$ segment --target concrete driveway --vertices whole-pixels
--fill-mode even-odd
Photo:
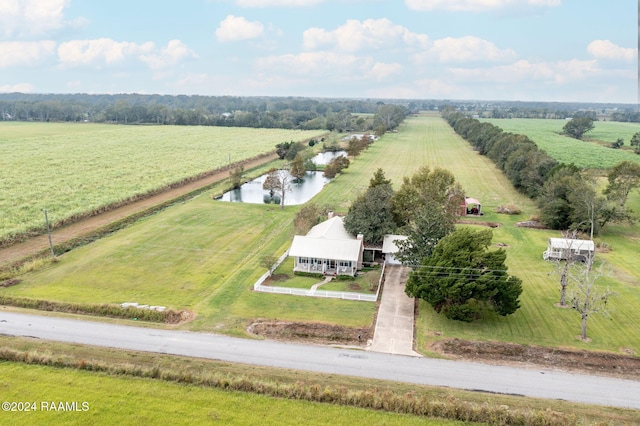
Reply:
[[[414,356],[421,356],[413,350],[414,310],[414,299],[407,296],[404,291],[409,272],[409,268],[402,266],[388,266],[386,270],[386,275],[372,343],[368,350],[378,352]]]

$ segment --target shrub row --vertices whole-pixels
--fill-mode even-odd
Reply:
[[[274,397],[334,404],[430,417],[436,417],[461,421],[488,423],[494,425],[572,425],[577,424],[576,416],[550,410],[515,410],[503,405],[481,404],[472,403],[452,397],[441,399],[434,399],[428,395],[411,392],[403,394],[372,388],[365,390],[351,390],[344,387],[333,387],[301,382],[289,383],[266,381],[240,376],[225,375],[217,373],[168,370],[157,366],[145,367],[129,364],[115,364],[92,360],[77,360],[68,356],[57,356],[41,354],[36,351],[29,352],[3,347],[0,351],[0,361],[6,361],[63,368],[67,368],[104,373],[117,376],[127,376],[148,378],[215,388],[254,393]]]
[[[130,307],[126,308],[113,304],[85,304],[61,302],[24,298],[13,297],[0,295],[0,305],[10,306],[47,311],[100,316],[115,318],[133,319],[151,322],[173,324],[178,323],[186,318],[189,314],[185,311],[178,311],[170,310],[160,311]]]

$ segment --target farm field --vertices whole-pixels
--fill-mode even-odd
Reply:
[[[299,207],[282,209],[272,206],[216,202],[204,195],[168,209],[101,240],[61,256],[60,262],[21,277],[22,284],[1,290],[3,294],[44,299],[98,303],[127,301],[191,309],[197,313],[195,320],[181,327],[243,335],[246,326],[255,318],[322,322],[353,327],[368,327],[373,320],[375,305],[371,303],[315,299],[283,295],[257,294],[247,290],[264,271],[259,260],[263,255],[280,255],[289,246],[293,233],[292,220]],[[313,199],[314,203],[332,205],[338,212],[346,213],[351,200],[366,187],[375,170],[380,166],[398,188],[401,179],[423,165],[446,167],[454,173],[469,196],[480,199],[486,214],[477,220],[501,223],[494,231],[494,242],[506,244],[509,272],[523,279],[522,308],[513,316],[493,318],[472,324],[453,322],[434,314],[430,307],[422,303],[417,321],[418,351],[430,353],[430,344],[439,339],[452,337],[615,351],[630,350],[640,354],[640,334],[636,331],[640,316],[640,296],[638,292],[637,244],[640,227],[611,227],[597,240],[611,245],[614,249],[603,256],[611,267],[611,273],[601,281],[619,295],[610,301],[613,312],[612,320],[595,316],[589,320],[590,344],[578,341],[580,320],[576,311],[557,309],[554,304],[559,297],[557,278],[552,275],[553,265],[541,260],[547,239],[560,233],[514,227],[515,222],[525,220],[536,214],[535,203],[518,193],[488,159],[477,154],[440,117],[423,116],[408,118],[397,133],[387,134],[356,159],[349,168]],[[506,203],[518,205],[524,213],[514,216],[497,215],[495,207]],[[640,205],[637,193],[630,202],[634,206]]]
[[[164,424],[170,419],[171,424],[209,424],[217,422],[236,425],[335,424],[335,419],[354,424],[423,425],[458,425],[463,423],[343,406],[269,397],[255,394],[171,383],[150,379],[126,377],[116,377],[90,372],[20,364],[0,363],[0,369],[4,386],[3,401],[35,402],[38,410],[26,412],[1,412],[0,417],[2,424],[38,424],[93,425]],[[77,402],[80,411],[46,411],[41,408],[41,403]],[[87,410],[82,412],[83,401]]]
[[[0,209],[0,243],[30,230],[44,230],[43,209],[47,209],[50,221],[54,226],[70,218],[87,215],[106,206],[117,204],[220,167],[274,150],[275,143],[292,140],[302,140],[320,135],[322,131],[295,131],[291,130],[178,126],[123,126],[76,123],[70,124],[1,122],[0,127]]]
[[[608,169],[625,160],[640,162],[640,157],[630,150],[629,142],[634,133],[640,131],[640,123],[626,123],[598,121],[594,123],[594,129],[585,135],[585,140],[578,140],[562,135],[562,128],[565,124],[566,120],[540,119],[482,119],[481,121],[489,122],[508,132],[526,135],[536,143],[539,148],[547,152],[550,156],[559,161],[568,164],[573,163],[581,168],[602,169]],[[612,149],[606,146],[621,137],[625,142],[626,149]]]

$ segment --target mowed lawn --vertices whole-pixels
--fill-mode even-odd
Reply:
[[[539,119],[482,119],[508,132],[526,135],[537,144],[539,148],[547,152],[550,156],[559,161],[568,164],[572,163],[582,168],[601,169],[608,169],[625,160],[640,162],[640,157],[632,152],[630,145],[630,139],[635,133],[640,131],[640,123],[626,123],[598,121],[594,123],[594,129],[584,135],[584,140],[578,140],[562,135],[562,129],[567,120]],[[626,149],[612,149],[607,146],[621,137],[625,142]]]
[[[0,424],[31,425],[41,424],[94,425],[188,424],[193,425],[221,424],[230,425],[298,425],[302,424],[333,425],[337,419],[346,424],[425,425],[459,425],[464,423],[343,406],[269,397],[248,393],[169,383],[158,380],[126,377],[115,377],[92,372],[10,363],[0,363],[3,402],[29,403],[29,409],[35,404],[36,410],[18,412],[6,411],[0,412]],[[69,403],[70,411],[46,409],[52,406],[59,407]]]
[[[213,330],[243,336],[246,325],[256,318],[325,322],[350,326],[369,326],[374,318],[376,304],[257,293],[250,291],[252,284],[266,270],[259,264],[262,255],[279,255],[287,249],[293,235],[293,218],[300,207],[288,207],[283,210],[273,206],[217,202],[205,195],[168,209],[101,240],[62,256],[60,262],[40,271],[22,276],[23,283],[0,291],[11,295],[58,300],[100,303],[125,301],[192,309],[198,316],[183,327],[198,330]],[[352,199],[365,189],[376,169],[381,167],[397,188],[403,176],[409,175],[423,164],[447,168],[453,172],[469,196],[480,199],[486,214],[475,221],[501,222],[502,226],[494,230],[494,242],[506,244],[510,272],[523,280],[522,308],[513,316],[492,318],[471,324],[450,321],[436,314],[428,305],[421,303],[417,324],[418,350],[429,353],[428,345],[436,339],[453,337],[618,351],[626,347],[640,354],[640,333],[636,330],[640,319],[640,295],[638,289],[637,243],[640,236],[639,227],[612,228],[597,240],[612,245],[613,251],[602,255],[612,269],[602,281],[618,294],[611,301],[612,319],[593,316],[589,321],[590,344],[575,339],[580,331],[580,317],[574,310],[556,308],[559,297],[558,277],[552,275],[553,265],[541,259],[548,237],[561,235],[556,231],[543,231],[514,227],[515,222],[526,220],[537,213],[534,202],[518,193],[488,159],[477,154],[437,116],[410,117],[397,133],[387,134],[356,159],[344,173],[325,187],[313,200],[345,213]],[[516,216],[499,215],[492,210],[506,203],[518,205],[524,213]],[[640,207],[640,200],[635,194],[630,204]]]
[[[546,249],[548,237],[561,237],[558,231],[537,230],[515,227],[514,222],[528,219],[535,210],[532,201],[521,202],[522,198],[502,175],[486,158],[479,158],[475,172],[468,164],[469,152],[467,143],[455,134],[448,134],[444,131],[435,131],[440,137],[439,141],[428,136],[440,125],[432,122],[433,130],[424,129],[424,140],[446,146],[443,151],[453,150],[458,153],[450,161],[450,168],[464,185],[468,195],[476,196],[466,188],[475,188],[474,182],[481,183],[477,196],[484,205],[486,219],[502,223],[501,227],[494,229],[494,244],[503,243],[508,254],[507,263],[510,272],[523,280],[522,307],[513,315],[506,317],[496,316],[470,324],[448,320],[434,311],[427,303],[421,302],[417,325],[417,338],[419,349],[429,353],[429,344],[438,339],[454,337],[475,340],[492,340],[531,344],[617,351],[628,349],[640,354],[640,332],[636,326],[640,321],[640,264],[637,260],[639,250],[640,226],[618,225],[610,226],[595,241],[606,243],[612,247],[612,251],[597,256],[606,261],[606,273],[596,285],[609,288],[617,294],[610,301],[611,318],[594,315],[588,321],[588,336],[593,340],[588,344],[576,339],[580,332],[580,316],[575,310],[558,308],[554,305],[559,301],[559,278],[554,272],[554,264],[542,260],[542,252]],[[516,216],[499,215],[489,210],[497,203],[489,201],[493,197],[500,201],[511,200],[523,208],[523,214]],[[630,207],[640,206],[640,197],[636,192],[630,201]],[[494,181],[489,183],[487,175],[494,175]]]
[[[30,229],[42,229],[44,225],[43,209],[47,209],[50,221],[54,224],[74,216],[86,214],[102,207],[135,197],[228,164],[274,150],[277,143],[293,140],[302,140],[326,133],[322,131],[185,126],[136,126],[102,125],[87,123],[35,123],[1,122],[0,127],[0,234],[0,240],[11,238]]]

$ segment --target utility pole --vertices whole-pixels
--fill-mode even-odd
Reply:
[[[43,210],[45,216],[45,220],[47,229],[48,237],[49,244],[52,258],[55,258],[55,255],[53,247],[51,234],[50,227],[48,219],[47,211],[48,210],[44,209]]]

